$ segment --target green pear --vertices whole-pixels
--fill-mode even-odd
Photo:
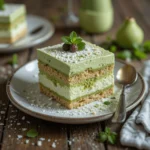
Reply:
[[[144,38],[144,34],[143,30],[139,27],[134,18],[128,18],[128,20],[127,18],[117,32],[116,36],[116,40],[119,45],[124,48],[132,48],[134,44],[140,45],[141,44],[142,44]]]

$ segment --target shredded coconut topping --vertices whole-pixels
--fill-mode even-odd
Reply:
[[[87,59],[88,58],[94,57],[98,56],[102,54],[102,51],[100,47],[98,48],[94,45],[93,45],[86,43],[85,48],[84,50],[73,52],[75,53],[68,51],[66,51],[62,50],[62,45],[64,44],[59,44],[52,46],[41,49],[43,50],[47,53],[54,57],[55,58],[62,61],[62,62],[69,63],[75,63],[75,64],[83,61]]]

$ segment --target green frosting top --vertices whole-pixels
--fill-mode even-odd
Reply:
[[[38,60],[45,64],[47,64],[51,67],[59,71],[68,76],[72,76],[81,72],[88,69],[94,70],[100,68],[109,64],[113,64],[114,62],[114,54],[108,51],[107,51],[100,47],[90,43],[89,42],[85,42],[85,49],[81,51],[77,51],[74,53],[67,51],[63,51],[62,48],[63,43],[48,47],[40,49],[37,50],[37,52]]]

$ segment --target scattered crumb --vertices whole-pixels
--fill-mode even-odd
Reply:
[[[52,140],[48,139],[48,143],[49,142]]]
[[[35,143],[32,143],[32,145],[35,145]]]
[[[4,125],[4,123],[0,123],[0,125]]]
[[[25,142],[27,145],[29,143],[29,139],[26,139]]]
[[[23,115],[22,120],[25,120],[25,116],[24,117]]]
[[[22,124],[21,123],[17,123],[18,126]]]
[[[37,141],[37,146],[42,146],[42,141]]]
[[[53,149],[54,148],[56,148],[56,143],[54,141],[52,144]]]
[[[18,140],[19,139],[23,137],[22,135],[17,135]]]
[[[46,139],[44,138],[39,138],[39,140],[44,141]]]
[[[12,135],[8,135],[9,139],[11,136]]]
[[[1,114],[5,114],[5,111],[1,111]]]
[[[68,140],[68,144],[71,145],[72,143],[72,142]]]
[[[28,129],[26,128],[22,128],[22,131],[26,131]]]
[[[27,121],[28,124],[30,124],[30,121]]]

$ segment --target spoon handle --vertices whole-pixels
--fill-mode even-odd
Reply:
[[[125,121],[126,117],[126,107],[125,96],[124,92],[125,90],[125,86],[123,86],[123,88],[122,92],[120,96],[119,102],[114,115],[112,119],[112,122],[115,123],[123,123]]]

